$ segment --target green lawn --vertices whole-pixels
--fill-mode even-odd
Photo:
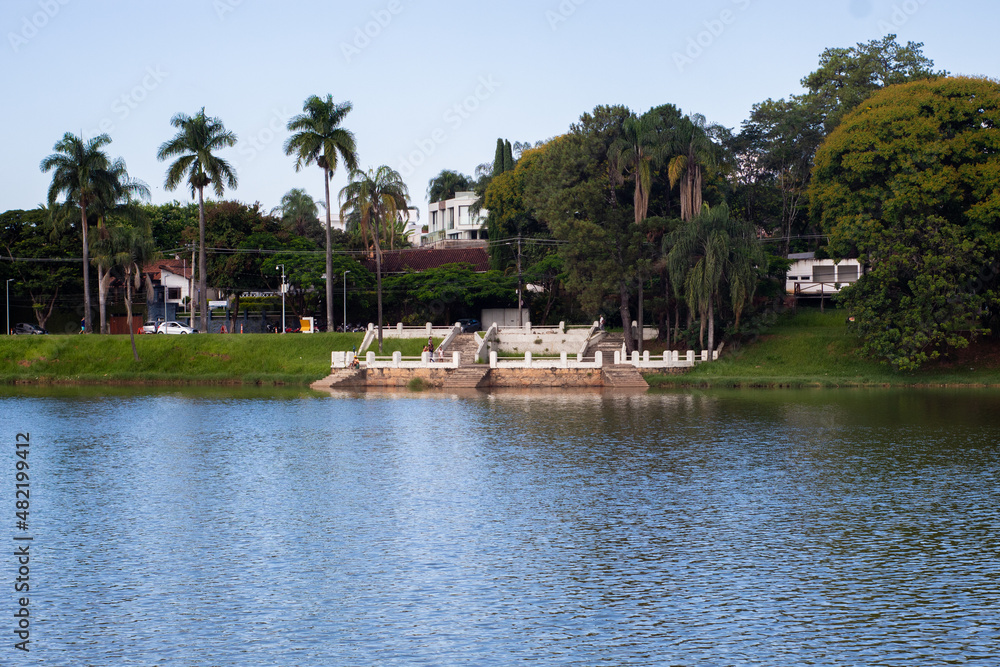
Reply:
[[[839,386],[987,385],[1000,385],[1000,367],[989,354],[976,355],[975,351],[960,354],[963,364],[955,361],[936,363],[916,372],[896,372],[891,367],[862,357],[856,336],[848,331],[843,310],[829,310],[825,313],[805,309],[796,314],[782,315],[777,324],[755,341],[734,352],[725,352],[719,361],[699,365],[689,373],[679,376],[650,375],[646,378],[653,387],[698,386],[712,387]]]
[[[327,375],[330,369],[330,353],[334,350],[350,350],[361,344],[363,333],[316,333],[318,334],[138,335],[135,340],[141,361],[134,362],[128,336],[73,335],[21,336],[0,336],[0,382],[105,382],[287,384],[306,385]],[[398,350],[405,356],[418,356],[426,341],[421,339],[384,339],[384,354],[389,355]]]

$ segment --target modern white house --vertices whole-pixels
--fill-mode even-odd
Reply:
[[[857,281],[863,272],[863,268],[857,259],[843,259],[839,260],[815,258],[815,252],[789,254],[788,259],[794,261],[786,274],[786,293],[790,295],[814,297],[820,297],[838,293],[845,286]]]
[[[453,198],[429,204],[427,222],[428,231],[421,236],[421,246],[446,240],[484,240],[488,237],[485,225],[488,211],[482,210],[474,216],[469,211],[478,199],[474,191],[457,192]]]

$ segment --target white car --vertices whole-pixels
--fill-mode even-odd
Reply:
[[[176,321],[168,321],[159,324],[156,331],[157,334],[189,334],[198,333],[198,331],[188,326]]]

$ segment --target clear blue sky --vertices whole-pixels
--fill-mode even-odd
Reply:
[[[37,166],[66,131],[92,137],[104,129],[111,135],[110,156],[124,158],[132,175],[150,184],[154,203],[191,200],[187,190],[164,191],[165,165],[154,158],[159,145],[175,133],[168,120],[178,112],[194,114],[203,106],[240,137],[239,146],[222,154],[238,169],[240,187],[225,196],[270,208],[293,186],[323,199],[322,177],[316,166],[297,173],[282,150],[286,124],[310,94],[331,95],[355,105],[345,124],[356,134],[362,167],[386,164],[401,171],[424,218],[427,181],[444,167],[472,174],[477,164],[491,160],[497,137],[534,142],[561,134],[583,113],[600,104],[623,104],[638,112],[667,102],[736,129],[755,102],[801,92],[799,79],[815,69],[822,49],[865,42],[895,31],[901,43],[918,40],[937,67],[958,74],[1000,76],[1000,53],[995,46],[1000,6],[995,0],[838,0],[817,3],[787,0],[714,0],[707,2],[572,0],[481,2],[390,0],[339,2],[327,0],[171,0],[165,3],[112,0],[4,0],[0,4],[3,150],[0,209],[33,208],[45,200],[49,179]],[[331,185],[335,194],[347,181],[339,171]]]

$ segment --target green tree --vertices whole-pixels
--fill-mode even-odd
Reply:
[[[678,290],[683,289],[684,296],[691,309],[697,309],[700,329],[699,341],[704,347],[706,327],[708,334],[708,350],[715,350],[715,310],[721,303],[721,295],[728,293],[730,306],[735,319],[735,329],[739,330],[740,316],[752,299],[759,279],[767,268],[767,259],[751,225],[732,217],[727,206],[722,205],[711,208],[706,205],[700,214],[664,238],[663,245],[673,284]]]
[[[351,210],[357,214],[362,229],[371,233],[376,261],[378,338],[380,354],[383,348],[382,333],[382,253],[380,239],[384,227],[395,223],[399,218],[401,213],[409,209],[409,195],[408,190],[399,173],[386,165],[364,172],[355,169],[351,172],[349,184],[341,190],[339,197],[342,218]]]
[[[207,294],[207,259],[205,243],[205,221],[204,188],[211,184],[217,197],[222,198],[226,186],[233,190],[238,187],[237,175],[233,167],[225,160],[217,156],[215,152],[236,145],[237,136],[226,129],[220,119],[206,116],[204,108],[194,117],[180,113],[171,118],[171,125],[179,130],[176,136],[160,146],[157,156],[160,161],[177,158],[168,168],[165,184],[166,190],[174,190],[186,178],[193,196],[197,193],[199,212],[199,254],[198,267],[199,291],[198,298],[201,315],[201,330],[206,331],[208,327]]]
[[[504,172],[504,164],[505,146],[503,138],[498,138],[494,158],[492,165],[492,177]]]
[[[315,201],[304,189],[294,188],[284,194],[279,206],[272,210],[272,215],[278,215],[285,229],[297,235],[321,243],[325,237],[317,215],[318,207]]]
[[[28,292],[36,322],[44,329],[61,295],[79,293],[83,288],[76,262],[71,259],[79,254],[79,239],[69,234],[63,234],[52,238],[48,232],[50,211],[41,208],[29,211],[11,210],[0,215],[0,249],[6,261],[0,263],[0,279],[14,278],[12,288]],[[77,322],[72,322],[75,331],[79,331]]]
[[[681,218],[687,222],[700,212],[702,207],[705,171],[717,163],[719,155],[719,146],[713,142],[712,135],[719,127],[715,125],[708,125],[704,116],[700,114],[692,114],[683,120],[678,130],[678,143],[679,153],[670,162],[668,168],[671,188],[680,183]]]
[[[41,161],[40,168],[43,172],[53,172],[48,192],[49,207],[54,207],[61,194],[65,198],[61,208],[66,215],[78,212],[82,241],[85,332],[92,332],[89,269],[89,254],[88,213],[104,204],[139,194],[144,186],[128,178],[124,161],[119,159],[112,161],[102,149],[112,141],[106,133],[87,141],[67,132],[62,139],[54,145],[55,152]]]
[[[847,114],[878,90],[888,86],[920,79],[948,76],[946,71],[933,72],[933,62],[922,54],[923,43],[908,42],[905,46],[898,45],[895,34],[890,34],[881,39],[846,48],[828,48],[820,55],[819,68],[804,78],[801,83],[808,91],[812,103],[818,107],[826,133],[832,131]]]
[[[996,312],[998,289],[995,259],[1000,253],[1000,85],[988,79],[959,77],[917,81],[880,90],[853,112],[830,134],[817,153],[810,193],[812,215],[830,236],[832,252],[841,257],[856,254],[869,271],[845,292],[845,301],[854,318],[866,352],[901,369],[913,369],[951,348],[964,347],[972,336],[996,324],[989,313]]]
[[[456,192],[470,190],[474,185],[474,180],[469,176],[450,170],[445,169],[429,181],[427,192],[429,203],[433,203],[454,198]]]
[[[511,142],[509,140],[505,140],[504,146],[503,163],[503,168],[504,172],[508,172],[514,170],[515,162],[513,156],[513,151]]]
[[[332,96],[328,94],[325,99],[313,95],[305,101],[302,114],[296,116],[288,122],[287,129],[294,134],[286,140],[284,147],[286,155],[296,155],[295,170],[299,171],[305,166],[315,164],[323,170],[326,208],[326,300],[327,322],[334,322],[333,301],[331,200],[329,186],[340,161],[352,172],[357,169],[358,161],[356,144],[354,134],[341,125],[353,107],[350,102],[335,103]]]
[[[125,300],[128,326],[133,356],[136,363],[140,360],[135,343],[132,308],[133,290],[139,289],[142,284],[144,267],[159,256],[155,246],[150,228],[146,225],[133,226],[126,224],[116,224],[104,228],[104,232],[95,242],[93,263],[103,265],[108,274],[123,282],[125,289]]]

